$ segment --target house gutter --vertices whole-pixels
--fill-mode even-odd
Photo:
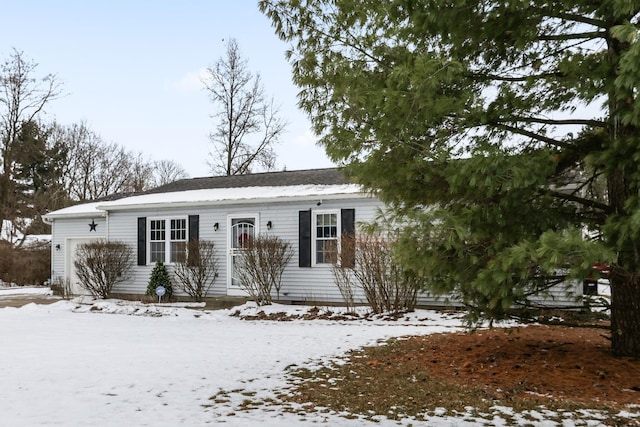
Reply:
[[[287,202],[312,201],[316,202],[320,201],[354,199],[363,199],[372,198],[373,196],[362,193],[347,193],[343,194],[332,194],[334,195],[325,194],[298,196],[290,196],[255,198],[237,199],[207,200],[182,201],[170,202],[159,202],[147,203],[125,204],[120,205],[110,204],[100,205],[95,208],[107,211],[120,211],[146,209],[169,208],[192,207],[207,205],[223,206],[228,205],[247,204],[276,203]]]
[[[52,225],[56,219],[73,218],[99,218],[106,217],[107,213],[104,211],[95,211],[93,212],[80,212],[70,213],[56,214],[50,215],[52,214],[47,214],[42,217],[43,222],[47,224]]]

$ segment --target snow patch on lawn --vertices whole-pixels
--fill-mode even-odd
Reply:
[[[0,288],[0,297],[7,296],[33,295],[44,295],[48,296],[53,295],[52,291],[49,287],[43,286],[32,287],[26,286],[8,286],[2,285]]]
[[[347,419],[334,412],[318,410],[307,412],[301,407],[279,402],[277,393],[286,393],[289,387],[287,372],[292,367],[311,367],[329,363],[350,350],[383,342],[388,338],[463,330],[463,322],[459,314],[419,310],[393,320],[380,316],[369,316],[363,308],[349,319],[344,308],[276,305],[260,307],[250,303],[227,310],[203,310],[199,304],[144,304],[136,302],[82,298],[45,305],[29,304],[21,308],[0,308],[0,411],[3,425],[20,426],[47,425],[82,426],[89,424],[104,426],[196,426],[222,423],[226,426],[312,426],[323,425],[355,426],[442,425],[446,426],[505,425],[498,412],[488,419],[475,418],[470,414],[434,414],[426,423],[409,418],[397,421],[378,416],[376,423],[361,418]],[[265,315],[284,313],[290,318],[285,321],[241,320],[261,313]],[[543,420],[547,413],[538,413],[531,425],[550,425]],[[305,320],[305,316],[313,311],[315,320]],[[583,413],[597,421],[597,414]]]

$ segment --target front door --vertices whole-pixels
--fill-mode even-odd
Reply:
[[[237,269],[238,257],[242,252],[248,241],[254,238],[257,232],[258,222],[258,215],[238,215],[236,216],[229,216],[228,221],[228,246],[229,250],[228,259],[228,265],[227,286],[229,295],[243,296],[247,294],[241,287],[237,278],[236,269]]]

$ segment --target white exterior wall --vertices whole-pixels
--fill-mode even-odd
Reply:
[[[51,260],[51,277],[52,281],[68,278],[67,264],[67,258],[73,254],[68,254],[69,250],[69,241],[73,239],[106,238],[107,228],[107,222],[105,217],[95,217],[91,218],[85,217],[79,218],[66,219],[60,218],[55,220],[52,225]],[[96,224],[95,231],[90,231],[89,225],[92,221]]]
[[[218,296],[227,295],[228,216],[233,215],[258,215],[258,232],[276,235],[291,244],[294,255],[284,272],[280,299],[294,301],[317,301],[338,302],[342,301],[338,288],[334,283],[330,267],[323,265],[302,268],[298,266],[299,240],[299,210],[326,210],[355,209],[356,228],[358,223],[372,221],[378,214],[378,209],[383,207],[382,203],[372,198],[353,198],[355,199],[323,200],[321,206],[317,207],[318,200],[292,202],[254,203],[162,209],[114,211],[109,212],[109,239],[122,241],[130,245],[137,261],[137,217],[166,218],[180,216],[199,215],[199,239],[213,241],[217,249],[219,274],[208,296]],[[128,281],[119,285],[114,289],[114,293],[144,294],[154,265],[150,264],[145,266],[135,265],[133,277]],[[266,222],[272,222],[272,229],[267,231]],[[219,230],[214,230],[214,223],[219,223]],[[184,295],[179,290],[174,288],[177,295]]]
[[[298,266],[299,242],[299,211],[311,209],[312,213],[321,210],[355,209],[356,231],[359,223],[373,221],[384,206],[378,199],[357,197],[352,199],[323,200],[321,206],[317,206],[318,200],[292,201],[274,201],[270,203],[252,203],[208,205],[170,208],[117,210],[109,212],[106,218],[96,217],[92,218],[56,219],[52,226],[52,279],[68,277],[67,248],[71,239],[94,238],[107,238],[107,231],[109,240],[123,241],[131,247],[134,264],[132,278],[116,286],[114,293],[144,295],[154,265],[137,266],[137,217],[160,218],[194,215],[199,215],[199,239],[213,241],[217,249],[219,275],[207,296],[227,296],[228,216],[258,214],[257,232],[275,234],[291,244],[294,254],[283,275],[283,284],[280,296],[281,300],[296,302],[319,302],[338,303],[343,301],[335,282],[329,265],[321,265],[302,268]],[[551,290],[554,299],[541,298],[536,300],[549,305],[568,305],[575,302],[566,297],[559,286]],[[455,305],[445,297],[435,298],[427,293],[421,293],[418,298],[419,305]],[[358,304],[366,302],[363,293],[358,293],[355,299]],[[89,224],[93,219],[97,225],[96,231],[90,231]],[[272,230],[267,230],[266,224],[269,220],[273,223]],[[178,295],[185,296],[175,285],[174,292]],[[580,295],[583,288],[579,285],[576,290]],[[219,230],[214,230],[214,223],[219,223]]]

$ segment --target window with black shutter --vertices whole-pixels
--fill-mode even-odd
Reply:
[[[199,215],[190,215],[186,217],[160,218],[153,218],[149,219],[145,217],[138,217],[138,265],[145,265],[159,261],[166,263],[170,263],[175,262],[183,256],[186,250],[186,244],[188,240],[197,240],[199,237]]]
[[[342,234],[347,233],[355,233],[355,209],[343,209],[339,210],[307,210],[299,212],[299,267],[310,267],[313,265],[327,265],[331,263],[331,253],[339,244]],[[347,254],[341,258],[345,260],[352,266],[355,260],[355,254]]]

